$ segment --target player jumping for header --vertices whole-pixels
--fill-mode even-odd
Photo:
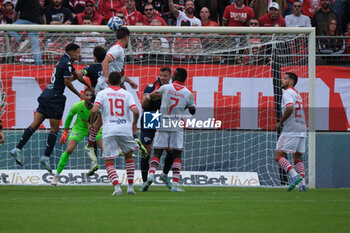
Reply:
[[[85,99],[85,96],[80,94],[74,87],[71,82],[75,79],[77,79],[82,83],[90,88],[92,87],[82,78],[78,77],[73,66],[73,62],[79,59],[80,49],[78,45],[71,43],[66,46],[64,55],[59,60],[52,73],[50,84],[45,89],[38,98],[39,105],[35,113],[33,122],[25,130],[18,144],[10,153],[19,165],[23,166],[23,162],[21,156],[22,149],[33,134],[39,127],[45,119],[49,119],[51,128],[47,139],[45,153],[40,159],[40,163],[51,173],[52,171],[49,160],[56,141],[58,130],[59,132],[59,125],[65,108],[66,96],[63,94],[66,86],[81,99]]]
[[[108,79],[105,77],[108,77],[110,72],[116,71],[120,73],[122,77],[120,86],[124,88],[124,81],[129,83],[133,89],[138,87],[138,85],[128,77],[125,76],[124,67],[125,53],[124,49],[127,45],[129,40],[130,32],[126,27],[124,27],[116,31],[117,42],[108,50],[107,55],[101,64],[103,73],[99,78],[95,90],[96,96],[98,92],[107,88],[108,88]],[[91,125],[89,131],[89,138],[88,143],[85,148],[85,150],[90,157],[93,157],[94,151],[93,145],[95,144],[97,134],[102,125],[101,117],[98,114],[94,120],[94,124]],[[142,154],[147,154],[146,150],[140,141],[136,140],[140,147]]]

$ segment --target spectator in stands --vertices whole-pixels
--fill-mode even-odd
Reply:
[[[181,26],[181,22],[184,20],[186,20],[190,22],[190,26],[201,26],[201,21],[197,18],[194,15],[195,8],[193,0],[185,0],[185,6],[184,11],[181,11],[175,8],[174,5],[173,0],[168,0],[169,8],[172,13],[176,18],[176,26]]]
[[[182,37],[176,37],[173,42],[172,48],[173,58],[174,61],[188,61],[189,57],[189,49],[190,47],[188,43],[188,38]],[[181,26],[191,26],[191,22],[187,20],[182,20],[180,27]]]
[[[4,18],[4,14],[2,10],[0,8],[0,24],[7,24],[7,23]]]
[[[248,22],[248,26],[251,27],[259,27],[259,23],[258,19],[254,17],[255,18],[251,18]]]
[[[280,12],[282,13],[285,11],[286,5],[286,0],[278,0],[274,1],[266,0],[251,0],[250,5],[248,5],[254,9],[254,14],[256,18],[259,18],[265,15],[270,11],[269,7],[272,2],[276,2],[278,4]]]
[[[98,13],[103,16],[103,19],[106,24],[110,18],[116,15],[116,12],[120,9],[125,9],[125,4],[124,0],[99,0],[97,10]]]
[[[333,18],[337,20],[338,25],[337,26],[338,31],[340,28],[338,17],[338,16],[335,11],[331,9],[331,1],[329,0],[321,0],[321,8],[315,14],[311,22],[313,27],[316,27],[316,35],[322,35],[326,30],[329,19]]]
[[[313,1],[315,0],[300,0],[302,4],[302,14],[308,16],[310,20],[311,20],[315,12],[313,5]]]
[[[272,2],[269,7],[269,13],[268,13],[265,15],[260,17],[259,20],[259,25],[265,27],[271,27],[275,25],[276,23],[280,26],[285,27],[285,21],[280,14],[280,10],[279,6],[277,2]]]
[[[77,23],[79,24],[83,24],[83,18],[86,16],[90,17],[92,20],[92,24],[95,25],[101,25],[103,21],[103,16],[97,13],[96,9],[95,8],[95,4],[94,0],[87,0],[85,4],[85,10],[77,15]]]
[[[46,24],[45,10],[46,8],[45,4],[45,0],[39,0],[40,10],[40,23],[42,24]]]
[[[127,20],[125,16],[124,11],[121,9],[119,9],[116,14],[116,16],[118,16],[121,20],[122,18],[123,24],[123,25],[127,25]]]
[[[252,18],[254,17],[254,13],[252,9],[250,7],[246,6],[243,4],[243,0],[235,0],[235,3],[228,6],[226,8],[224,12],[223,19],[223,26],[246,26],[248,21]]]
[[[12,1],[13,0],[6,0],[3,2],[3,6],[2,10],[4,15],[4,20],[5,20],[7,24],[12,24],[14,21],[14,5]]]
[[[76,20],[77,14],[78,14],[83,12],[85,8],[86,0],[71,0],[67,1],[67,0],[64,2],[66,3],[62,5],[67,8],[71,11],[73,20],[77,21]]]
[[[62,5],[62,1],[64,0],[52,0],[53,5],[50,6],[46,8],[45,14],[46,18],[46,23],[49,24],[57,25],[64,24],[71,24],[72,22],[72,14],[70,10]]]
[[[16,5],[14,19],[15,22],[12,24],[29,24],[31,25],[40,23],[40,6],[38,0],[18,0]],[[15,38],[17,42],[21,42],[17,52],[23,52],[29,43],[31,44],[34,60],[36,65],[42,65],[42,59],[39,44],[39,33],[34,31],[28,31],[27,33],[30,40],[24,40],[23,34],[13,31],[8,31],[9,35]]]
[[[333,36],[337,38],[326,38],[318,39],[318,52],[322,54],[330,54],[334,55],[341,54],[344,52],[345,48],[345,42],[343,38],[342,38],[338,27],[339,25],[336,18],[330,18],[327,23],[326,28],[322,36]],[[332,55],[331,59],[330,57],[323,57],[323,58],[328,60],[329,58],[331,61],[340,60],[340,57],[335,56],[334,58]]]
[[[170,62],[171,61],[171,57],[170,52],[169,45],[168,41],[164,38],[160,38],[156,37],[151,39],[150,48],[150,52],[146,57],[149,62],[150,63],[160,65],[164,65]]]
[[[169,47],[170,49],[169,44],[169,42],[167,38],[163,37],[158,37],[155,39],[159,39],[161,43],[162,52],[168,53],[170,52]],[[151,26],[161,26],[161,22],[157,19],[153,19],[150,25]]]
[[[286,27],[311,27],[311,22],[309,17],[302,14],[301,12],[303,3],[299,0],[294,0],[293,7],[293,14],[288,15],[285,17]]]
[[[139,0],[137,1],[136,2],[136,9],[140,12],[144,12],[144,8],[147,3],[148,3],[152,4],[155,10],[156,14],[157,15],[163,17],[163,14],[166,14],[167,16],[171,14],[168,5],[168,0]],[[164,19],[167,23],[166,17],[162,19]],[[184,0],[180,0],[182,1]]]
[[[246,54],[243,59],[243,63],[249,65],[263,65],[265,60],[264,53],[262,45],[262,41],[265,38],[258,34],[248,34],[247,37],[248,47],[245,51],[244,54]],[[248,22],[248,26],[251,27],[259,27],[259,22],[257,18],[251,18]]]
[[[217,26],[219,25],[215,22],[211,20],[210,19],[210,12],[208,8],[206,7],[202,7],[202,9],[200,11],[200,17],[202,26]]]
[[[151,43],[151,50],[152,52],[163,53],[169,53],[169,45],[168,41],[164,38],[158,37],[154,38],[152,38]]]
[[[194,3],[195,11],[194,15],[198,18],[200,18],[200,13],[203,7],[206,7],[209,11],[209,19],[212,21],[217,22],[218,20],[218,9],[219,1],[215,0],[196,0]]]
[[[95,61],[94,60],[93,51],[96,46],[100,46],[104,47],[106,41],[105,40],[102,36],[98,36],[101,34],[97,32],[90,32],[92,33],[85,32],[84,35],[88,35],[86,36],[76,37],[75,42],[75,43],[79,45],[81,49],[80,56],[81,57],[80,61],[84,63],[91,64]],[[93,23],[92,18],[86,15],[82,18],[83,24],[84,25],[92,25]],[[92,34],[96,36],[87,36],[90,35],[89,34],[91,35]]]
[[[203,54],[203,50],[200,39],[198,38],[191,38],[188,40],[189,46],[188,44],[190,53],[189,62],[194,63],[200,63],[205,61],[205,57]]]
[[[126,20],[126,24],[129,25],[135,25],[137,21],[142,21],[143,16],[142,13],[137,10],[136,9],[136,4],[135,0],[125,0],[126,8],[125,12]]]
[[[346,55],[345,60],[348,60],[346,61],[350,60],[350,38],[346,38],[348,39],[345,39],[345,52],[343,53],[347,54],[347,57]],[[350,37],[350,21],[346,26],[346,32],[344,34],[345,36]]]
[[[350,14],[347,12],[350,12],[350,0],[347,0],[345,3],[344,9],[344,13],[342,25],[344,26],[343,31],[346,32],[347,30],[347,26],[349,22],[350,24]]]
[[[142,21],[144,25],[148,25],[149,26],[154,19],[158,19],[161,22],[162,26],[167,26],[167,24],[162,17],[159,16],[155,14],[155,11],[153,5],[150,3],[146,3],[144,7],[144,14]]]

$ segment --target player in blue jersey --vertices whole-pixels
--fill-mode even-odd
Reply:
[[[18,164],[22,166],[24,165],[21,155],[22,149],[33,134],[39,127],[45,119],[50,119],[50,132],[47,139],[45,153],[40,159],[40,163],[44,165],[45,169],[52,173],[49,158],[54,147],[59,129],[59,125],[65,108],[66,96],[63,94],[66,86],[81,99],[86,97],[78,92],[71,83],[74,79],[78,79],[82,83],[91,89],[91,86],[83,79],[77,75],[73,66],[74,61],[79,60],[80,51],[80,47],[72,42],[66,46],[64,55],[59,60],[52,73],[50,84],[45,89],[38,98],[39,105],[35,112],[34,119],[28,128],[26,128],[18,144],[10,153],[15,159]]]
[[[153,100],[154,99],[149,98],[149,94],[156,90],[161,86],[170,82],[171,77],[171,69],[168,67],[161,67],[159,76],[154,83],[150,84],[145,88],[144,93],[142,100],[142,107],[144,112],[154,112],[160,109],[161,103],[161,98],[157,99]],[[153,141],[155,135],[156,129],[145,129],[143,126],[143,115],[142,113],[141,122],[141,141],[147,151],[147,154],[141,158],[141,163],[140,163],[142,178],[143,182],[144,182],[140,189],[142,192],[148,191],[148,186],[145,186],[148,177],[149,163],[151,151],[152,150],[151,145]],[[172,167],[173,159],[172,151],[167,149],[167,154],[164,163],[163,172],[160,177],[165,183],[168,188],[171,189],[171,184],[169,176],[168,178],[168,173]]]
[[[94,61],[94,63],[85,67],[79,72],[77,72],[77,75],[82,78],[84,76],[85,76],[89,77],[91,84],[92,88],[95,88],[98,81],[98,79],[102,74],[102,66],[101,64],[104,59],[105,59],[106,53],[106,49],[101,46],[96,46],[93,51]]]

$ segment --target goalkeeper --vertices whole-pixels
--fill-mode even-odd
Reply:
[[[88,136],[88,125],[90,113],[92,106],[91,100],[93,93],[91,89],[86,89],[84,93],[85,99],[74,104],[70,110],[65,122],[64,131],[60,139],[60,145],[65,144],[67,139],[68,131],[74,116],[77,115],[75,122],[68,139],[68,145],[66,149],[61,156],[57,169],[57,171],[54,177],[50,183],[55,186],[57,185],[59,176],[68,161],[69,157],[76,147],[77,145],[83,138]],[[88,175],[93,175],[96,170],[98,170],[98,165],[96,156],[89,154],[91,161],[91,166]],[[99,148],[103,151],[102,142],[102,134],[100,129],[96,137],[96,141]]]

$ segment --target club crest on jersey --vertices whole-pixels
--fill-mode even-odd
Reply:
[[[156,112],[144,112],[144,120],[143,127],[146,129],[159,129],[161,126],[161,114],[158,109]]]

